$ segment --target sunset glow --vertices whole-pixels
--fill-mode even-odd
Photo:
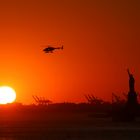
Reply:
[[[16,98],[16,92],[14,91],[15,90],[10,87],[6,86],[1,86],[0,89],[0,104],[5,104],[14,102]]]
[[[136,78],[136,88],[140,93],[140,66],[139,61],[140,43],[139,39],[140,29],[140,7],[139,9],[140,1],[114,0],[100,0],[102,1],[94,0],[18,0],[10,1],[12,0],[0,1],[0,15],[1,19],[0,26],[0,44],[1,48],[0,55],[1,64],[0,75],[0,83],[3,85],[11,85],[16,88],[17,96],[17,102],[28,104],[32,104],[34,101],[31,95],[35,95],[50,99],[54,102],[84,102],[85,100],[84,94],[94,93],[94,95],[103,99],[111,101],[111,94],[113,92],[119,95],[123,92],[128,93],[128,77],[126,69],[129,68]],[[46,54],[43,51],[48,44],[55,47],[65,46],[63,50],[59,50]]]

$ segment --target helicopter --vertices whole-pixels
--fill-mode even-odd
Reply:
[[[44,49],[42,50],[46,53],[53,53],[54,50],[59,49],[63,50],[63,45],[60,47],[54,47],[50,45],[49,45]]]

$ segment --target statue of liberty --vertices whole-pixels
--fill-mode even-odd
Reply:
[[[129,77],[129,87],[128,98],[128,102],[127,102],[129,107],[130,105],[132,107],[133,105],[133,107],[137,105],[137,93],[135,91],[135,81],[134,77],[130,72],[128,68],[127,70]]]
[[[131,92],[135,92],[134,83],[135,85],[135,80],[133,76],[129,71],[129,69],[127,69],[127,70],[129,77],[129,91]]]

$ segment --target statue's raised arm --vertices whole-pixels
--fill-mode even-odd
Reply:
[[[127,69],[128,75],[130,76],[131,75],[129,69]]]

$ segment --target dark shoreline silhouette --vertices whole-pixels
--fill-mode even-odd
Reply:
[[[16,103],[3,106],[0,105],[0,113],[1,115],[3,111],[15,112],[31,114],[34,113],[44,114],[50,112],[68,113],[86,113],[88,117],[103,118],[112,118],[113,121],[120,121],[124,122],[129,121],[134,121],[136,117],[140,117],[140,106],[138,103],[136,90],[135,92],[135,80],[133,74],[131,74],[129,70],[127,70],[129,78],[129,89],[128,94],[123,94],[125,98],[125,100],[123,100],[117,95],[113,93],[112,96],[112,104],[111,102],[107,102],[91,94],[89,94],[85,95],[85,100],[86,98],[87,102],[81,103],[65,103],[67,102],[61,103],[54,103],[50,100],[46,99],[45,97],[41,97],[37,96],[36,95],[32,96],[35,102],[35,104],[29,105],[24,105]]]

